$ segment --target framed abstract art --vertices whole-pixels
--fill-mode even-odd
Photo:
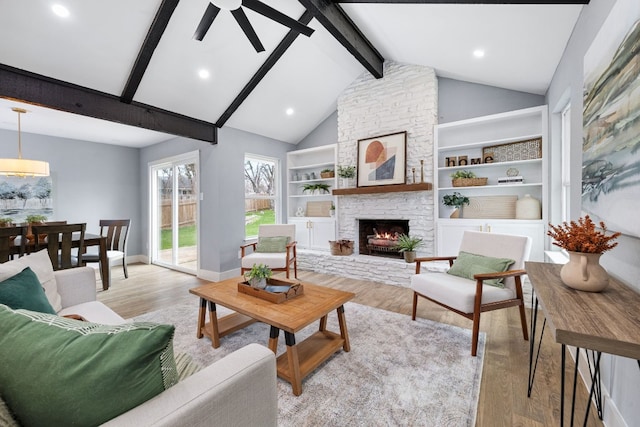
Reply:
[[[357,186],[359,187],[401,184],[405,184],[406,170],[406,139],[407,131],[378,136],[370,138],[358,140]]]

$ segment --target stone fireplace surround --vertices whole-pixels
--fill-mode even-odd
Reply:
[[[433,172],[433,128],[437,121],[437,79],[432,68],[422,66],[386,61],[384,65],[384,78],[376,79],[366,72],[352,83],[338,99],[338,165],[357,165],[358,140],[403,131],[407,131],[406,158],[406,183],[412,183],[412,167],[420,172],[421,160],[424,165],[424,177],[426,182],[432,182]],[[433,191],[399,191],[382,193],[342,195],[336,197],[337,227],[337,239],[359,240],[357,219],[399,219],[408,220],[411,235],[423,238],[423,245],[418,250],[418,256],[432,255],[434,250]],[[408,287],[411,275],[415,274],[415,264],[406,263],[403,259],[385,258],[361,254],[356,241],[354,254],[350,256],[332,256],[328,251],[298,251],[298,267],[302,269]]]

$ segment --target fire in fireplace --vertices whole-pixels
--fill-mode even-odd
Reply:
[[[396,248],[396,243],[399,235],[404,234],[409,234],[409,220],[369,219],[361,219],[358,221],[359,235],[359,253],[378,256],[398,258],[402,258],[402,254]]]

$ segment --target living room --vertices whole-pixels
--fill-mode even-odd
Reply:
[[[339,142],[338,128],[339,116],[335,111],[296,146],[274,139],[228,127],[219,129],[217,146],[184,137],[178,137],[143,149],[94,143],[30,133],[25,120],[23,129],[26,156],[47,159],[51,165],[55,193],[54,210],[56,218],[96,224],[103,217],[131,217],[134,225],[130,238],[129,251],[132,261],[147,262],[149,234],[147,227],[149,215],[147,196],[150,187],[147,169],[149,162],[196,150],[200,151],[201,189],[203,196],[200,204],[202,221],[200,230],[201,250],[200,278],[217,280],[231,276],[239,271],[238,248],[244,239],[244,223],[235,219],[243,216],[244,208],[242,165],[245,153],[278,158],[284,165],[288,151]],[[561,222],[560,201],[561,188],[560,121],[561,108],[571,103],[571,129],[579,130],[571,134],[570,214],[573,219],[581,215],[581,178],[582,122],[583,58],[612,9],[624,0],[606,0],[585,5],[545,95],[518,92],[449,78],[437,78],[435,105],[437,109],[436,122],[440,123],[548,104],[551,159],[550,172],[550,223]],[[635,361],[621,358],[609,358],[605,365],[610,408],[615,407],[616,418],[606,420],[606,425],[633,425],[640,413],[628,396],[638,395],[638,372]],[[603,264],[614,277],[637,289],[640,270],[636,257],[640,244],[636,237],[622,235],[617,249],[603,258]],[[0,137],[10,142],[16,139],[16,131],[0,130]],[[7,144],[1,148],[2,156],[14,156],[15,146]]]

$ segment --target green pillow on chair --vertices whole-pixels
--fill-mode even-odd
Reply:
[[[178,375],[173,353],[174,326],[149,323],[129,323],[105,326],[27,310],[13,310],[4,305],[0,306],[0,394],[20,425],[65,426],[80,426],[99,425],[139,405],[177,383]]]
[[[27,267],[19,273],[1,282],[0,283],[0,304],[4,304],[14,309],[24,309],[52,314],[56,314],[56,312],[48,301],[42,286],[36,274],[32,271],[30,267]]]
[[[447,272],[449,274],[473,280],[475,274],[479,274],[501,272],[507,271],[510,266],[515,262],[513,259],[501,258],[497,258],[479,255],[461,251],[458,255],[452,266]],[[490,280],[484,280],[483,284],[504,288],[503,279],[492,279]]]
[[[286,245],[290,242],[290,237],[286,236],[277,236],[273,237],[259,237],[257,245],[255,252],[271,253],[286,252]]]

